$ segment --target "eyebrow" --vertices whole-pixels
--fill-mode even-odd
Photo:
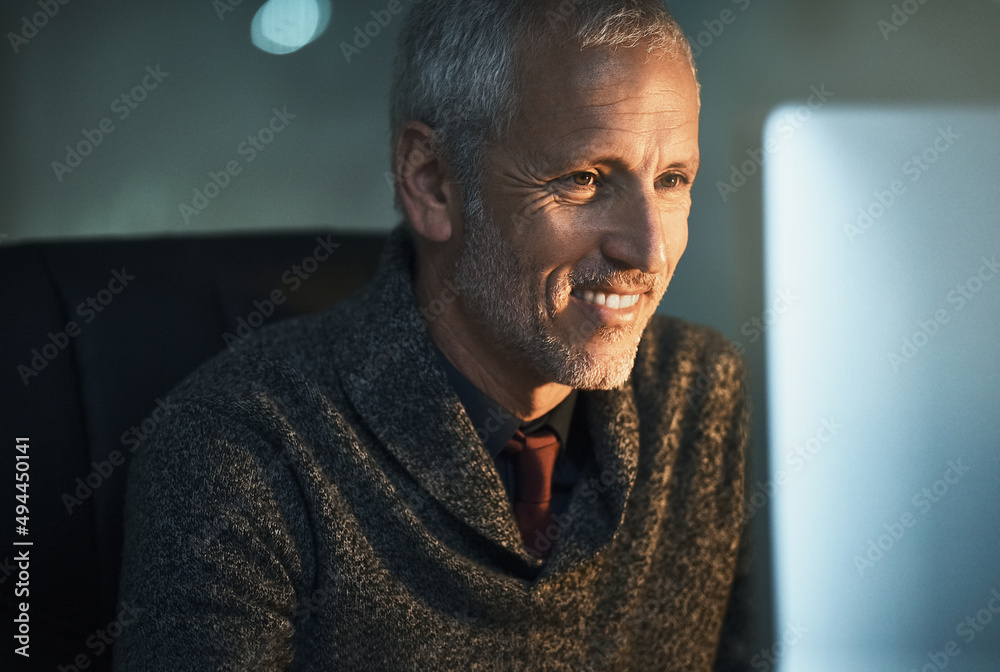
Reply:
[[[621,158],[613,155],[605,154],[598,155],[596,158],[587,157],[583,151],[579,155],[567,157],[565,164],[567,169],[574,165],[585,163],[595,165],[621,166],[623,162]],[[696,174],[700,166],[700,157],[696,156],[689,156],[671,162],[670,164],[663,168],[664,172],[673,169],[680,169],[687,170]]]
[[[688,157],[688,158],[673,162],[667,167],[668,170],[674,168],[685,168],[693,172],[697,172],[700,166],[700,157]]]

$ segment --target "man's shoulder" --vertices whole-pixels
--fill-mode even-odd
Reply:
[[[379,390],[391,385],[404,386],[415,379],[411,370],[408,379],[400,373],[399,362],[419,350],[426,336],[409,285],[412,272],[404,231],[400,229],[391,234],[376,274],[354,293],[316,313],[290,318],[258,329],[246,339],[234,343],[190,374],[170,395],[174,403],[217,410],[227,418],[274,430],[284,416],[312,422],[318,414],[334,424],[354,413],[361,413],[357,406],[375,387],[372,382],[380,381]]]
[[[239,410],[253,404],[254,400],[264,404],[270,398],[291,396],[294,392],[320,385],[329,393],[339,387],[336,372],[338,355],[346,342],[350,327],[344,315],[350,312],[349,299],[320,312],[289,318],[261,328],[245,339],[232,343],[186,376],[170,395],[174,403],[187,403]]]

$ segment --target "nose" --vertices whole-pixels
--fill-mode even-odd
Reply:
[[[623,198],[608,218],[608,227],[603,236],[601,250],[605,257],[616,261],[627,268],[637,269],[645,273],[660,273],[666,270],[669,262],[670,244],[667,218],[656,200],[656,193],[631,194]]]

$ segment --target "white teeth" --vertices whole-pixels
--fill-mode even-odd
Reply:
[[[612,309],[623,309],[628,308],[639,302],[640,294],[628,295],[608,294],[601,292],[595,292],[591,290],[584,290],[582,291],[574,291],[573,295],[584,301],[598,305],[605,306]]]

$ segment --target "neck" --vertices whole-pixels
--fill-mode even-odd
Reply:
[[[432,265],[426,264],[419,269],[416,286],[418,304],[433,318],[428,320],[428,329],[432,340],[457,370],[485,394],[524,421],[533,420],[549,412],[569,395],[573,388],[558,383],[542,380],[520,353],[510,352],[464,315],[461,297],[456,295],[453,288]]]

